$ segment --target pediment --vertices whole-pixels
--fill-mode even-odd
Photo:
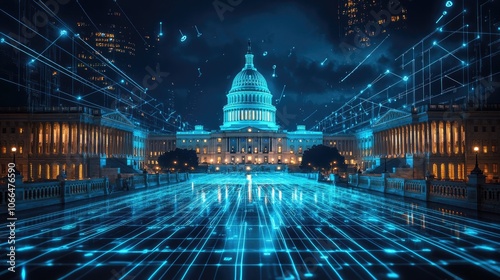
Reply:
[[[102,118],[105,119],[109,120],[113,122],[119,122],[119,123],[131,126],[134,126],[134,123],[119,111],[114,111],[103,115]]]
[[[412,115],[408,112],[401,111],[392,109],[393,110],[390,110],[383,115],[373,123],[373,126],[383,125],[383,124],[398,120],[402,120],[403,119],[411,116]]]

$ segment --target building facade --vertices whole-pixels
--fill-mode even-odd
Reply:
[[[276,123],[276,109],[265,79],[257,70],[253,61],[254,57],[249,44],[243,69],[234,77],[231,90],[227,93],[227,105],[223,107],[223,123],[218,130],[206,131],[202,125],[195,126],[194,130],[163,134],[147,131],[138,123],[116,110],[107,112],[81,107],[5,108],[0,113],[0,176],[6,176],[8,163],[14,161],[26,180],[55,179],[64,172],[68,179],[78,179],[103,176],[103,168],[120,168],[122,173],[139,172],[145,169],[149,172],[159,172],[158,157],[162,154],[177,148],[195,150],[200,164],[222,169],[226,166],[244,164],[251,169],[266,165],[267,171],[276,168],[296,168],[301,164],[303,153],[315,145],[324,145],[337,148],[349,166],[363,172],[392,172],[393,170],[380,171],[380,167],[390,161],[396,166],[410,170],[409,177],[420,178],[431,176],[443,180],[467,180],[467,176],[477,165],[489,181],[499,181],[500,105],[432,105],[404,110],[392,110],[374,121],[368,126],[351,134],[330,135],[308,130],[302,125],[298,125],[295,131],[282,130]]]
[[[6,176],[8,163],[15,161],[17,168],[27,181],[34,181],[48,179],[56,179],[58,175],[64,174],[69,179],[79,179],[102,176],[101,169],[108,166],[140,169],[144,167],[144,159],[146,155],[146,148],[147,132],[136,126],[120,113],[116,111],[103,114],[101,111],[82,107],[44,107],[31,110],[27,108],[3,108],[0,120],[0,129],[2,133],[0,139],[0,176]]]

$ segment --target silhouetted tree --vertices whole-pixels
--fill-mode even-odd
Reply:
[[[174,169],[176,171],[186,171],[192,168],[198,168],[198,158],[194,150],[181,149],[177,148],[175,150],[168,152],[162,154],[158,159],[158,163],[162,169],[166,169],[170,170]]]
[[[305,151],[303,155],[302,160],[300,167],[302,170],[309,171],[313,170],[315,168],[319,170],[323,169],[328,170],[335,167],[342,169],[346,168],[345,159],[338,151],[336,147],[330,147],[323,145],[314,145],[309,149]]]

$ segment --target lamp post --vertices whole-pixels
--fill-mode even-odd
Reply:
[[[482,174],[482,172],[479,168],[478,163],[478,154],[479,148],[480,147],[476,146],[474,148],[475,154],[476,152],[475,157],[475,168],[470,172],[473,174]]]
[[[15,166],[16,160],[16,153],[17,149],[16,147],[12,147],[11,149],[13,156],[13,162]]]
[[[16,161],[16,156],[17,148],[12,146],[11,151],[13,155],[13,159],[12,161],[14,165],[14,172],[16,175],[20,175],[20,173],[18,169],[17,170]]]

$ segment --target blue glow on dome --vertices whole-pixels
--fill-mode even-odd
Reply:
[[[227,103],[224,107],[224,123],[220,128],[224,131],[231,130],[229,131],[239,130],[250,127],[253,127],[259,130],[272,131],[276,131],[280,128],[276,123],[276,108],[272,103],[273,97],[268,87],[267,81],[262,74],[258,72],[253,63],[254,56],[251,51],[251,45],[249,40],[248,46],[248,50],[245,56],[245,64],[241,71],[234,77],[231,89],[227,95]]]

